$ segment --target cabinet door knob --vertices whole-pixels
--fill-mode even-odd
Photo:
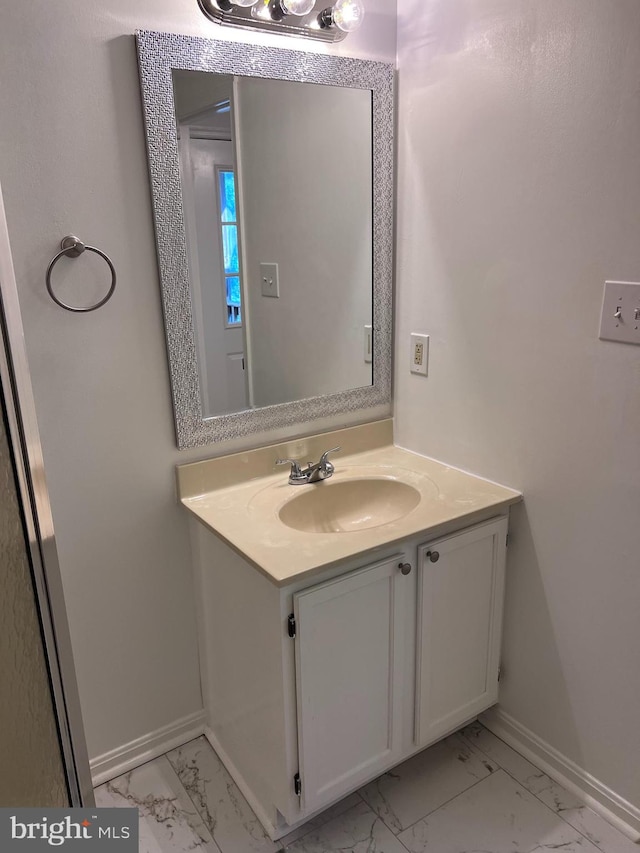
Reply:
[[[432,563],[434,563],[438,561],[440,556],[438,551],[427,551],[427,552],[426,556],[429,558]]]
[[[398,567],[403,575],[407,575],[411,573],[412,567],[410,563],[400,563],[399,562]]]

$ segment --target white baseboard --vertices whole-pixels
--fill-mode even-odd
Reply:
[[[493,708],[481,715],[479,719],[483,725],[533,763],[554,780],[571,792],[592,809],[635,842],[640,842],[640,809],[625,799],[542,739],[499,708]]]
[[[203,734],[205,727],[205,711],[198,711],[172,723],[91,760],[90,764],[93,786],[96,787],[164,754]]]

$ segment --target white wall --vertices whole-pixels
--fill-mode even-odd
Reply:
[[[175,449],[133,31],[146,28],[226,39],[242,37],[205,20],[194,0],[106,0],[98,4],[69,0],[47,5],[30,1],[3,5],[0,39],[0,181],[4,191],[64,583],[89,749],[94,757],[201,709],[201,703],[186,518],[174,499],[174,464],[229,451],[231,445],[218,445],[187,454]],[[114,300],[94,314],[72,315],[56,307],[46,294],[42,277],[62,235],[73,232],[113,255],[120,279]],[[368,0],[368,16],[361,30],[335,51],[393,62],[395,55],[395,1]],[[104,284],[104,269],[88,256],[59,269],[57,281],[66,295],[76,294],[80,278],[87,280],[88,298]],[[272,38],[269,43],[312,50],[312,43]],[[295,426],[278,435],[298,433]]]
[[[247,301],[249,368],[251,372],[255,406],[264,406],[372,384],[372,365],[364,361],[364,326],[372,324],[372,161],[362,153],[372,150],[370,93],[363,90],[241,77],[236,84],[238,170],[243,221],[244,272]],[[260,263],[278,263],[280,298],[263,297]]]
[[[509,563],[502,705],[509,714],[627,799],[639,805],[640,602],[640,456],[638,452],[640,348],[597,340],[604,279],[640,280],[640,88],[640,6],[636,0],[430,0],[399,0],[400,132],[397,406],[397,438],[405,446],[524,490],[526,504],[514,514]],[[408,374],[409,332],[424,331],[431,335],[430,375],[425,379]]]

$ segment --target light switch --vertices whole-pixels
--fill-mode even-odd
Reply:
[[[269,297],[280,298],[279,290],[278,267],[278,263],[260,263],[260,269],[262,296]]]
[[[622,342],[640,344],[640,283],[606,281],[605,287],[599,335],[600,339]]]

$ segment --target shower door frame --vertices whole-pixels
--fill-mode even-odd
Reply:
[[[4,396],[8,425],[8,439],[16,470],[19,500],[25,525],[27,551],[31,563],[36,600],[53,701],[70,804],[74,807],[91,807],[95,804],[62,584],[49,496],[45,478],[42,450],[24,338],[24,334],[1,186],[0,187],[0,389]]]

